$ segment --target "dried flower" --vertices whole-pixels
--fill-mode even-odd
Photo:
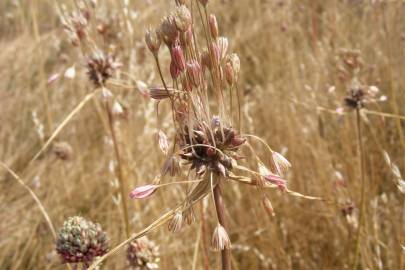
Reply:
[[[290,162],[283,156],[279,153],[274,151],[272,153],[272,158],[275,165],[277,171],[279,175],[284,175],[288,170],[291,166]]]
[[[75,216],[69,218],[65,221],[61,230],[59,231],[56,243],[56,250],[62,258],[64,263],[82,263],[87,266],[92,262],[95,257],[104,255],[107,251],[107,240],[106,233],[102,230],[100,225],[87,220],[79,216]]]
[[[177,41],[179,36],[179,33],[176,26],[174,18],[171,14],[168,16],[164,17],[161,23],[160,29],[161,35],[162,33],[163,40],[166,44],[169,47]]]
[[[231,248],[231,243],[228,235],[225,229],[219,222],[215,229],[212,239],[212,245],[214,249],[220,251],[220,250],[229,249]]]
[[[185,5],[181,5],[176,8],[174,15],[175,24],[176,24],[178,30],[182,32],[183,32],[187,31],[190,27],[192,22],[191,14],[189,10]]]
[[[154,243],[156,242],[150,241],[146,236],[144,237],[133,241],[128,245],[127,254],[127,260],[129,265],[132,270],[149,270],[158,269],[160,260],[159,255],[159,247]]]
[[[164,177],[168,172],[171,177],[178,175],[180,172],[180,167],[179,162],[177,157],[173,155],[169,155],[166,160],[163,166],[161,174],[162,174]]]
[[[105,83],[105,81],[113,75],[113,71],[121,66],[118,62],[116,62],[113,56],[109,54],[106,54],[100,51],[95,51],[87,60],[87,73],[91,81],[98,87]]]
[[[146,31],[145,37],[145,41],[150,51],[155,55],[157,55],[158,52],[161,44],[161,34],[156,31],[150,29]]]
[[[170,231],[174,233],[174,232],[178,232],[182,227],[183,219],[183,215],[181,211],[176,211],[175,215],[173,217],[170,221],[168,225],[169,232]]]

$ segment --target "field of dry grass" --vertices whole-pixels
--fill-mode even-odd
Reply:
[[[288,189],[323,200],[312,200],[295,196],[278,189],[265,190],[224,180],[221,185],[231,247],[231,269],[405,269],[405,183],[401,176],[405,167],[405,75],[405,1],[330,0],[286,0],[208,0],[207,11],[217,16],[220,35],[229,38],[229,51],[239,54],[241,64],[238,87],[241,98],[242,134],[256,134],[293,164],[286,176]],[[172,139],[174,132],[169,102],[161,102],[157,118],[156,101],[144,94],[148,87],[162,85],[153,57],[144,41],[146,29],[159,26],[161,18],[176,8],[175,1],[99,0],[95,8],[85,6],[91,13],[90,25],[93,45],[115,54],[122,65],[105,84],[124,110],[113,123],[114,136],[112,140],[110,120],[101,96],[86,74],[86,60],[91,49],[71,45],[60,18],[77,10],[83,1],[19,0],[2,0],[0,7],[0,269],[66,269],[55,250],[55,239],[49,225],[29,190],[36,194],[56,232],[68,217],[78,215],[100,224],[107,234],[110,250],[126,239],[121,194],[128,194],[135,187],[151,183],[160,173],[165,157],[159,148],[157,131],[162,130]],[[196,222],[172,234],[165,225],[149,233],[147,237],[159,246],[160,269],[219,269],[221,264],[219,253],[211,248],[210,241],[217,222],[211,198],[207,197],[195,206]],[[185,185],[169,185],[142,201],[126,198],[130,233],[139,232],[186,198]],[[360,68],[355,76],[364,88],[379,89],[378,102],[367,103],[362,109],[347,109],[344,100],[352,86],[353,68]],[[124,247],[106,259],[99,269],[128,269]],[[163,75],[172,85],[169,70],[170,52],[162,46],[159,56],[164,67]],[[270,163],[269,151],[258,141],[248,140],[258,157]],[[247,147],[241,153],[246,156],[245,165],[256,170],[257,162]],[[261,202],[263,191],[271,201],[275,216],[264,209]],[[186,0],[186,4],[196,11],[197,0]],[[56,81],[48,82],[53,74],[60,74]],[[115,146],[121,151],[118,165]],[[195,34],[203,36],[201,26]]]

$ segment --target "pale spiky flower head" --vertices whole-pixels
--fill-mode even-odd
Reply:
[[[191,14],[188,8],[184,5],[181,5],[176,8],[176,9],[173,16],[175,21],[176,26],[179,31],[183,32],[187,31],[190,27],[192,22]]]
[[[229,238],[228,234],[225,229],[222,225],[218,223],[214,231],[212,239],[212,246],[214,249],[220,251],[218,250],[230,249],[231,247],[231,242]]]
[[[159,268],[159,263],[160,259],[159,248],[154,242],[149,240],[147,237],[144,237],[133,241],[128,245],[127,252],[127,261],[131,270],[151,270]]]
[[[106,233],[102,230],[100,225],[87,220],[79,216],[67,218],[58,234],[56,244],[56,251],[61,256],[64,263],[82,263],[86,266],[90,264],[95,257],[104,255],[107,252],[108,246]]]

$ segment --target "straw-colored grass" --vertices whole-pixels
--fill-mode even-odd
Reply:
[[[273,149],[285,155],[294,166],[287,178],[290,189],[304,194],[322,197],[326,201],[313,201],[285,195],[275,190],[266,191],[271,199],[276,215],[269,217],[258,199],[260,192],[254,188],[242,188],[226,183],[222,188],[229,224],[228,232],[232,243],[232,269],[344,269],[352,266],[356,247],[356,226],[360,205],[361,182],[355,113],[336,114],[335,109],[342,106],[347,87],[339,70],[339,53],[342,48],[359,50],[364,65],[358,78],[366,85],[375,85],[389,98],[386,102],[369,106],[362,116],[366,194],[364,218],[361,228],[359,263],[362,269],[405,269],[404,189],[394,168],[385,162],[383,151],[388,153],[390,160],[404,174],[405,158],[404,120],[397,115],[405,115],[405,79],[403,72],[405,61],[405,6],[403,1],[307,1],[211,0],[208,8],[216,13],[221,32],[229,38],[232,50],[241,57],[241,75],[238,88],[243,92],[242,116],[244,133],[253,133],[270,142]],[[60,227],[68,216],[80,215],[99,223],[108,232],[111,248],[126,239],[116,174],[116,160],[107,117],[98,97],[81,104],[94,87],[87,80],[84,60],[79,51],[70,45],[60,23],[55,2],[64,2],[69,10],[74,9],[74,1],[36,0],[32,1],[0,1],[0,160],[13,170],[38,197],[55,227]],[[163,161],[157,142],[157,122],[154,102],[142,96],[136,86],[137,79],[149,85],[160,85],[152,56],[143,42],[145,30],[151,25],[157,25],[161,17],[174,7],[174,1],[99,1],[98,5],[99,15],[111,23],[111,35],[126,74],[120,73],[121,78],[132,83],[133,87],[110,87],[129,111],[127,119],[121,119],[116,127],[116,137],[121,150],[123,173],[129,184],[128,189],[153,181]],[[0,167],[0,269],[65,269],[54,250],[55,242],[47,221],[31,195],[8,171]],[[197,239],[209,241],[216,224],[214,219],[207,218],[208,235],[199,235],[197,223],[173,235],[163,227],[149,235],[160,247],[162,269],[204,269],[204,249],[194,249]],[[150,198],[139,201],[129,201],[129,216],[132,232],[140,231],[184,198],[186,192],[180,187],[170,186]],[[55,141],[67,141],[73,149],[73,157],[67,161],[59,160],[51,150]],[[107,259],[102,269],[122,269],[125,264],[125,251]],[[33,159],[70,113],[82,105],[40,155]],[[163,128],[169,129],[171,118],[168,106],[162,105],[160,118]],[[219,264],[217,251],[209,250],[210,269],[217,269]],[[75,65],[76,75],[73,79],[63,77],[65,70]],[[268,151],[258,143],[255,148],[265,161]],[[54,73],[60,73],[62,78],[48,85],[46,80]],[[343,215],[350,203],[355,206],[351,213]],[[164,61],[170,57],[165,50],[160,54]]]

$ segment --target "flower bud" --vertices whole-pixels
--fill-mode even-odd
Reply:
[[[189,10],[185,5],[178,6],[174,14],[174,18],[176,26],[179,31],[184,32],[188,30],[191,25],[192,21],[191,14]]]
[[[173,59],[170,64],[170,73],[173,80],[177,79],[180,74],[180,71],[174,61]]]
[[[187,75],[189,80],[193,85],[193,86],[197,87],[200,85],[201,79],[201,67],[197,60],[192,60],[187,63]]]
[[[182,48],[181,47],[179,44],[177,44],[173,46],[171,50],[171,54],[172,60],[176,66],[180,71],[183,71],[185,68],[185,60]]]
[[[129,195],[131,199],[141,199],[146,198],[150,196],[156,191],[157,187],[156,185],[144,185],[146,186],[141,186],[136,188],[130,192],[130,195]]]
[[[231,64],[229,62],[225,64],[225,77],[229,85],[232,86],[234,84],[235,78],[233,69]]]
[[[216,16],[213,14],[212,13],[209,17],[208,21],[209,25],[210,31],[212,38],[216,40],[218,37],[218,26]]]
[[[204,50],[201,54],[200,59],[201,57],[201,62],[203,67],[208,67],[206,68],[210,69],[212,68],[212,64],[209,52],[206,50]]]
[[[160,34],[156,31],[150,29],[146,31],[145,37],[145,41],[149,49],[153,54],[157,54],[159,50],[161,43],[161,39]]]
[[[231,65],[233,72],[233,81],[237,81],[240,70],[240,60],[237,54],[234,53],[227,56],[226,63],[228,63]]]

